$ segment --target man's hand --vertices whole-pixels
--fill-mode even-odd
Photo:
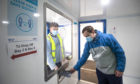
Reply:
[[[58,69],[57,65],[54,70],[57,71],[55,70],[59,70]]]
[[[121,77],[123,74],[123,72],[118,71],[117,69],[115,72],[115,76],[117,77]]]
[[[73,68],[67,71],[71,72],[69,73],[74,73],[76,70]]]
[[[70,62],[68,60],[64,59],[63,59],[61,63],[62,63],[63,66],[64,64]]]

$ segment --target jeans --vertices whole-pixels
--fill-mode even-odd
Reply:
[[[96,68],[96,72],[98,80],[98,84],[123,84],[123,78],[121,77],[116,77],[115,74],[110,75],[102,73],[102,72],[97,69]]]

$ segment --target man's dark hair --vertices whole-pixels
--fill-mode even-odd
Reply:
[[[94,28],[91,26],[87,26],[83,28],[82,33],[84,33],[86,31],[90,33],[92,33],[93,30],[94,32]]]
[[[59,26],[58,23],[54,22],[51,22],[49,26],[52,27],[58,27]]]

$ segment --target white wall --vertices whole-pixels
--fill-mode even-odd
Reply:
[[[134,16],[130,17],[125,17],[110,19],[107,20],[107,32],[110,33],[114,34],[114,35],[119,42],[121,44],[125,51],[126,57],[126,67],[124,75],[124,84],[139,84],[140,82],[140,70],[139,63],[140,55],[139,57],[140,52],[139,47],[140,47],[139,42],[140,44],[140,37],[139,39],[140,31],[140,16]],[[114,32],[113,29],[115,26],[116,30]]]
[[[0,84],[57,84],[57,77],[56,75],[51,79],[47,82],[44,81],[44,49],[43,51],[44,46],[43,33],[44,28],[43,17],[43,3],[48,1],[46,0],[39,0],[38,9],[38,13],[39,11],[40,16],[38,20],[38,43],[38,51],[37,55],[27,56],[13,60],[12,61],[10,57],[8,57],[7,48],[8,33],[7,32],[7,25],[3,25],[1,22],[3,20],[7,20],[7,0],[1,0],[0,6]],[[49,3],[53,5],[53,6],[57,8],[75,21],[78,21],[72,15],[67,12],[58,4],[54,2],[50,2],[49,0]],[[74,58],[78,57],[77,50],[78,52],[78,49],[74,47],[73,54]],[[76,34],[79,32],[75,32],[78,28],[77,29],[77,24],[74,28],[75,35]],[[74,46],[78,45],[77,44],[77,41],[75,40],[74,41]],[[75,36],[74,39],[78,39],[77,38],[77,36]],[[77,78],[76,75],[75,78]],[[75,60],[77,60],[76,58]]]

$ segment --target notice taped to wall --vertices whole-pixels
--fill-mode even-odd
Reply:
[[[8,41],[8,54],[11,59],[14,59],[22,57],[27,56],[35,55],[37,52],[37,44],[36,40],[38,39],[34,38],[30,39],[32,40],[20,40],[13,38],[9,38]]]

